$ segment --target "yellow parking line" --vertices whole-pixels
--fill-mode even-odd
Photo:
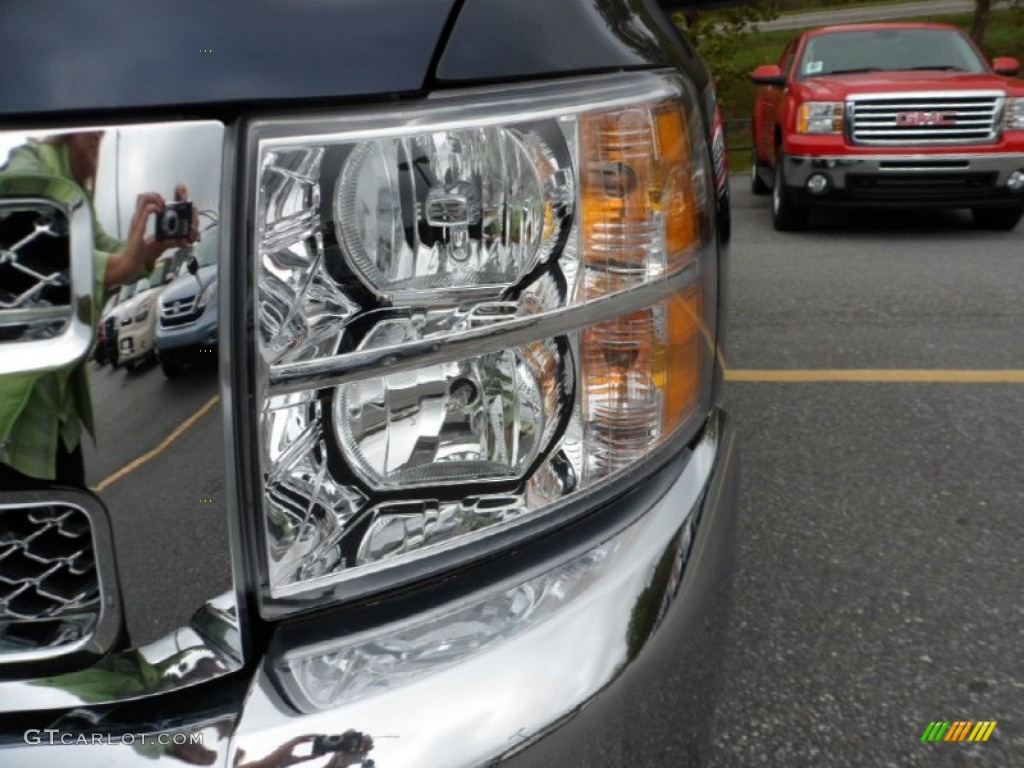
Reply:
[[[218,394],[209,400],[197,411],[182,422],[159,444],[155,448],[140,456],[104,479],[96,486],[91,489],[95,492],[101,492],[115,482],[134,471],[163,452],[185,432],[214,407],[218,404],[220,399]]]
[[[811,369],[726,369],[725,380],[741,382],[869,382],[892,383],[981,383],[986,384],[1003,383],[1024,384],[1024,369]]]

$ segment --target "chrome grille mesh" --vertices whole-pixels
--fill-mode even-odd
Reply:
[[[90,518],[81,510],[61,504],[0,508],[0,662],[7,653],[53,649],[78,642],[93,633],[101,611],[100,580],[98,575]]]
[[[39,202],[34,204],[12,203],[0,205],[0,341],[28,341],[54,338],[65,331],[71,321],[69,228],[65,214],[59,209]]]
[[[878,94],[853,96],[848,102],[851,140],[859,144],[960,144],[981,143],[995,140],[999,133],[999,119],[1005,103],[1005,93],[968,91],[882,95]]]

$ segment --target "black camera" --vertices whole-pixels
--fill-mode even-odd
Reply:
[[[157,240],[169,240],[186,239],[190,235],[192,223],[192,203],[188,201],[179,201],[166,204],[163,210],[156,214],[155,236]]]
[[[337,734],[318,736],[312,744],[311,757],[323,756],[328,753],[339,752],[351,755],[357,755],[362,752],[364,734],[354,730],[349,730],[341,734]]]

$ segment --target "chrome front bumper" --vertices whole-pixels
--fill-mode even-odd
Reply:
[[[797,200],[812,204],[842,204],[971,205],[1024,203],[1024,191],[1010,191],[1006,185],[1011,173],[1024,170],[1024,153],[973,154],[952,151],[948,154],[914,154],[806,156],[802,155],[786,156],[783,171],[785,183]],[[822,194],[810,194],[806,183],[814,174],[823,174],[829,181],[827,189]]]
[[[357,731],[373,740],[373,748],[349,766],[447,768],[497,764],[535,768],[576,766],[657,766],[695,764],[705,757],[727,612],[738,489],[738,465],[732,430],[724,413],[715,410],[699,442],[641,487],[588,519],[594,527],[568,531],[561,542],[543,540],[454,579],[435,595],[414,594],[366,607],[348,617],[320,617],[279,627],[247,688],[240,711],[174,728],[175,732],[204,735],[200,754],[182,747],[96,744],[50,745],[45,734],[38,744],[10,741],[0,752],[0,765],[153,766],[153,756],[172,766],[184,759],[225,766],[285,765],[287,755],[308,756],[315,736]],[[475,641],[466,624],[480,625],[488,602],[512,596],[544,596],[518,620]],[[336,653],[349,654],[352,672],[319,696],[309,696],[309,679],[300,680],[303,659]],[[435,653],[417,657],[406,641],[426,626]],[[328,753],[301,764],[324,767],[334,755]],[[490,567],[504,573],[503,577],[480,576]]]

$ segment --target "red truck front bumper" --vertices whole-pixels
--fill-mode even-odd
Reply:
[[[792,202],[807,205],[828,205],[972,207],[1024,205],[1024,140],[1023,136],[1002,139],[997,143],[984,146],[902,147],[850,146],[840,137],[799,136],[787,138],[781,171]]]

